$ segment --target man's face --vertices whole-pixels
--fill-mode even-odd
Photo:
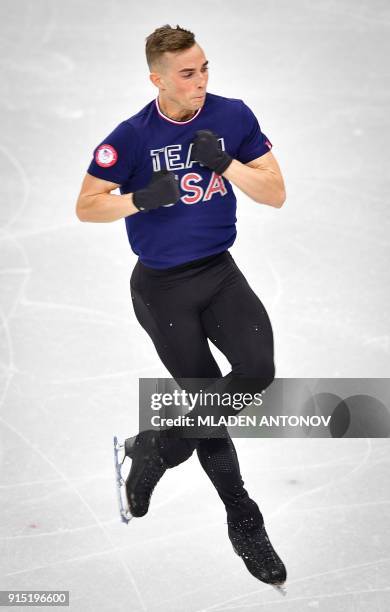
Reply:
[[[207,87],[208,75],[207,60],[202,49],[196,44],[189,49],[175,53],[171,52],[165,52],[155,73],[159,76],[154,82],[159,87],[161,95],[168,99],[182,109],[195,110],[203,106]]]

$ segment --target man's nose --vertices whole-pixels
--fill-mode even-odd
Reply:
[[[200,73],[198,77],[198,87],[204,87],[207,81],[207,74],[205,73]]]

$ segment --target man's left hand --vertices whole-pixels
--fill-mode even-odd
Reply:
[[[232,161],[232,157],[227,153],[221,149],[217,136],[211,130],[198,130],[196,134],[191,154],[191,159],[201,163],[220,175],[226,170]]]

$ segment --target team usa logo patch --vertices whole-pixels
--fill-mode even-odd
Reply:
[[[113,166],[116,162],[118,158],[118,154],[114,147],[108,144],[103,144],[98,147],[95,154],[95,160],[98,165],[105,168]]]
[[[270,149],[272,148],[272,145],[269,140],[266,139],[265,142],[266,146]]]

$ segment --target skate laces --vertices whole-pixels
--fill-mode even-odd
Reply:
[[[129,476],[128,481],[131,490],[130,495],[131,502],[136,504],[136,506],[148,507],[153,490],[166,470],[165,462],[158,452],[156,442],[155,432],[148,432],[135,442],[135,454]],[[134,473],[134,479],[131,477]]]
[[[266,532],[264,525],[258,530],[258,540],[256,536],[255,538],[259,546],[262,548],[264,559],[265,560],[277,565],[283,565],[282,562],[273,547]]]
[[[145,465],[143,471],[136,488],[138,494],[142,496],[150,496],[159,480],[165,471],[166,469],[163,460],[156,454],[153,459],[151,458],[145,461]]]
[[[281,567],[284,565],[274,549],[266,532],[264,524],[260,526],[250,518],[234,523],[236,524],[228,523],[229,527],[232,531],[231,534],[233,542],[239,549],[240,554],[242,554],[253,559],[257,559],[260,552],[263,564],[266,565],[276,565]]]

